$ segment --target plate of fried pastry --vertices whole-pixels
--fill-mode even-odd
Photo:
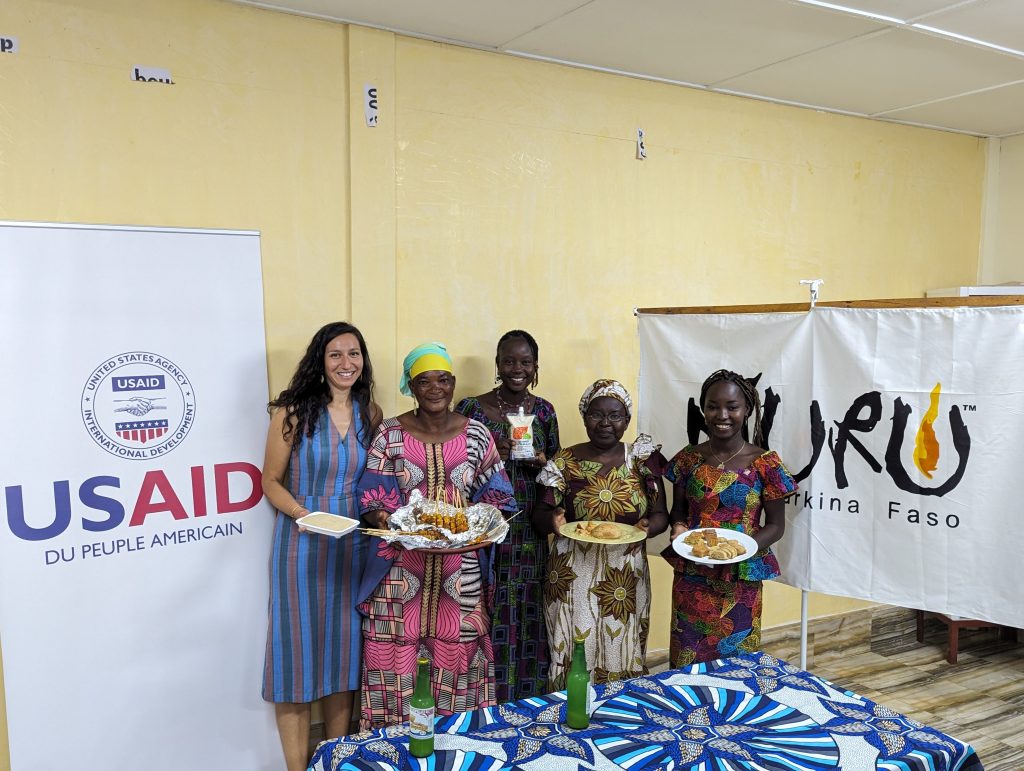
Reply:
[[[753,557],[758,549],[756,541],[750,536],[742,532],[723,528],[703,528],[688,531],[679,535],[672,543],[673,548],[680,556],[697,563],[708,565],[717,565],[737,563]]]
[[[580,541],[610,545],[616,545],[627,544],[645,540],[647,536],[646,532],[631,525],[620,523],[590,520],[568,522],[561,527],[561,535]]]

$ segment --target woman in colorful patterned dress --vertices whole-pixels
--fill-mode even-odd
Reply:
[[[539,353],[537,343],[528,332],[513,329],[499,338],[495,360],[498,387],[481,395],[463,399],[454,410],[485,425],[493,437],[512,484],[520,516],[510,521],[510,530],[505,540],[495,548],[494,558],[496,579],[495,598],[491,614],[491,637],[495,652],[496,700],[500,703],[545,694],[547,690],[548,646],[543,609],[543,584],[547,554],[547,537],[538,537],[530,518],[536,494],[536,473],[560,449],[556,413],[551,403],[528,391],[538,383]],[[509,413],[517,413],[521,406],[524,412],[535,416],[533,425],[535,458],[522,460],[510,459]]]
[[[408,550],[372,538],[360,593],[363,626],[362,727],[377,727],[407,721],[419,654],[428,656],[432,663],[432,688],[438,714],[448,714],[495,705],[494,657],[490,639],[489,595],[490,591],[488,547],[456,553]],[[407,502],[412,490],[419,490],[427,499],[454,498],[456,491],[466,501],[489,503],[507,512],[517,509],[511,486],[489,431],[480,423],[449,411],[456,386],[449,355],[440,343],[417,346],[404,360],[401,391],[417,401],[413,410],[383,421],[372,442],[359,491],[360,506],[365,518],[377,527],[385,527],[388,515]]]
[[[610,521],[636,526],[652,537],[664,531],[668,524],[661,474],[665,461],[658,448],[643,434],[632,446],[621,441],[631,419],[632,401],[620,382],[600,379],[585,391],[579,405],[589,441],[560,450],[537,478],[547,488],[534,508],[534,521],[539,530],[555,533],[545,586],[545,611],[550,650],[549,687],[554,691],[564,688],[575,638],[583,635],[594,682],[601,683],[647,674],[646,655],[650,610],[650,579],[644,540],[624,545],[587,543],[561,536],[561,529],[568,521]]]
[[[358,517],[355,490],[365,465],[366,448],[382,416],[373,399],[373,369],[360,331],[346,322],[335,322],[320,329],[312,340],[289,385],[269,406],[271,413],[263,472],[263,491],[277,510],[273,540],[268,632],[262,698],[275,703],[276,720],[288,771],[308,768],[311,702],[321,700],[327,736],[347,735],[351,718],[353,693],[359,686],[362,641],[356,599],[368,542],[358,531],[337,539],[301,531],[294,521],[315,510]]]
[[[797,486],[776,452],[760,448],[761,401],[753,384],[734,372],[719,369],[704,382],[699,399],[710,439],[702,444],[687,446],[671,459],[666,476],[674,485],[674,500],[671,513],[673,539],[688,529],[716,527],[742,531],[756,540],[760,549],[749,560],[711,567],[685,560],[668,547],[663,554],[673,566],[673,616],[670,639],[670,666],[678,667],[760,649],[761,639],[762,582],[779,576],[779,565],[769,546],[783,536],[785,527],[784,500]],[[741,432],[751,414],[755,415],[754,445],[745,441]]]

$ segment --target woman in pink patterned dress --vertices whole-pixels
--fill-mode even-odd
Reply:
[[[377,727],[407,721],[418,656],[425,655],[432,661],[432,688],[438,713],[445,715],[495,704],[494,659],[490,636],[490,548],[446,554],[404,549],[373,538],[360,590],[363,624],[362,727]],[[428,499],[461,495],[464,500],[489,503],[508,512],[516,509],[512,488],[488,429],[478,422],[449,411],[456,386],[450,359],[443,345],[432,343],[419,346],[405,358],[401,391],[415,399],[415,409],[384,421],[373,438],[359,489],[360,508],[365,518],[377,527],[385,526],[389,514],[408,501],[411,491],[418,490]]]

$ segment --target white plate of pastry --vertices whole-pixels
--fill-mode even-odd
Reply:
[[[561,535],[575,540],[606,545],[614,545],[627,544],[645,540],[647,536],[645,531],[628,524],[590,520],[569,522],[561,527]]]
[[[736,563],[751,558],[758,550],[758,545],[752,537],[740,531],[721,528],[700,528],[683,533],[673,540],[672,547],[680,556],[697,563],[708,565],[719,565]]]

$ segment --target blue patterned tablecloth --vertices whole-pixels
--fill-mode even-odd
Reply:
[[[415,769],[423,771],[584,771],[671,769],[682,771],[881,769],[896,771],[978,771],[983,768],[971,746],[766,654],[750,654],[597,687],[598,698],[589,729],[574,730],[565,725],[565,692],[437,719],[434,757],[422,760],[408,756],[406,726],[395,726],[322,743],[310,764],[314,771],[380,771],[384,769]]]

